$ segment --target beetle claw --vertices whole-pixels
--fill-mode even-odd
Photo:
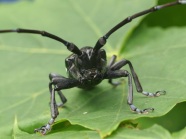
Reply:
[[[34,133],[38,133],[36,132],[43,134],[41,135],[45,135],[51,130],[51,126],[48,124],[46,125],[34,130]]]
[[[159,91],[155,92],[155,96],[165,95],[166,93],[166,91],[164,90]]]

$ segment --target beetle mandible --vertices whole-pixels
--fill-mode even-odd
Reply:
[[[67,100],[61,91],[63,89],[68,89],[74,87],[85,88],[89,88],[99,84],[102,80],[107,79],[111,85],[116,86],[120,84],[119,82],[117,83],[113,82],[112,79],[124,77],[128,77],[128,95],[127,102],[131,110],[135,112],[140,114],[147,113],[154,110],[153,108],[149,108],[141,109],[137,108],[133,103],[133,96],[132,77],[136,87],[137,92],[141,93],[146,96],[152,97],[156,97],[166,93],[165,91],[159,91],[152,93],[144,91],[130,61],[123,59],[117,62],[116,61],[116,55],[112,56],[109,64],[107,65],[106,53],[104,49],[101,49],[105,44],[110,35],[126,24],[130,22],[134,19],[149,13],[157,11],[161,9],[169,7],[180,4],[186,4],[186,0],[176,0],[176,1],[156,6],[135,14],[126,18],[109,30],[104,36],[99,38],[94,47],[86,46],[80,49],[76,45],[48,32],[36,30],[28,29],[15,29],[0,30],[0,33],[8,33],[12,32],[23,33],[39,34],[46,37],[53,39],[62,43],[66,46],[68,50],[72,52],[70,56],[65,59],[65,64],[67,69],[68,77],[67,78],[55,73],[50,73],[49,75],[50,83],[49,81],[50,100],[51,118],[46,125],[34,130],[35,132],[39,132],[43,135],[50,131],[59,113],[57,108],[64,105]],[[55,97],[55,92],[57,92],[61,100],[61,104],[59,106],[56,102]],[[130,66],[129,67],[131,72],[130,74],[127,70],[120,69],[126,65]]]

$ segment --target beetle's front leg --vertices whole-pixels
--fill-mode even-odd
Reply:
[[[150,111],[152,111],[155,109],[153,108],[148,108],[142,109],[142,110],[136,107],[133,103],[133,88],[132,81],[132,77],[128,71],[124,70],[119,70],[111,71],[113,70],[108,70],[105,75],[104,78],[107,79],[111,79],[123,77],[128,77],[128,95],[127,102],[130,107],[131,110],[135,112],[140,114],[147,113]]]
[[[68,78],[66,78],[62,76],[54,76],[51,78],[51,82],[49,83],[50,99],[50,106],[51,114],[51,118],[46,125],[43,126],[39,128],[34,130],[34,132],[38,132],[44,135],[51,130],[53,124],[59,113],[58,110],[58,105],[56,103],[55,96],[55,92],[57,91],[59,95],[59,96],[62,100],[62,105],[65,101],[66,103],[66,98],[65,98],[60,90],[65,89],[67,89],[78,86],[79,85],[79,81],[74,79]]]
[[[139,80],[137,75],[135,71],[134,70],[133,66],[131,62],[125,59],[123,59],[117,62],[115,62],[116,60],[116,56],[114,55],[111,59],[110,66],[109,64],[108,69],[112,71],[119,70],[126,65],[128,65],[130,69],[132,75],[136,88],[137,92],[142,93],[144,95],[151,97],[155,97],[166,94],[166,91],[162,90],[163,91],[157,91],[154,93],[144,91]],[[114,85],[111,81],[113,80],[111,79],[109,79],[109,83],[113,84]]]

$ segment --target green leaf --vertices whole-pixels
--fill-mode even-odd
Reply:
[[[136,139],[134,138],[143,139],[165,139],[163,138],[170,139],[185,139],[186,135],[186,128],[182,129],[181,131],[175,132],[172,134],[164,128],[159,125],[155,124],[154,125],[146,129],[135,128],[131,126],[128,125],[124,127],[121,125],[118,129],[118,130],[114,132],[111,136],[110,136],[105,139]]]
[[[160,117],[149,118],[145,117],[147,118],[140,118],[134,121],[136,123],[138,123],[138,128],[142,129],[147,128],[148,128],[153,125],[155,124],[159,124],[160,125],[166,129],[170,132],[173,133],[173,132],[177,132],[183,129],[186,125],[185,117],[186,113],[185,109],[186,105],[186,102],[181,102],[183,103],[178,103],[173,109],[166,114]]]
[[[167,10],[162,10],[159,12],[153,13],[153,16],[149,15],[151,16],[146,16],[144,20],[143,19],[142,24],[145,24],[149,26],[149,27],[153,27],[158,26],[165,28],[177,26],[183,26],[183,28],[186,24],[186,20],[183,17],[183,13],[185,13],[186,11],[185,5],[179,5],[181,6],[176,6],[169,8],[165,9]],[[158,3],[158,4],[162,4],[170,2],[172,2],[172,0],[161,0],[161,1],[159,0]],[[169,18],[172,17],[174,18]]]
[[[137,129],[123,128],[119,128],[119,130],[118,131],[113,133],[114,134],[107,138],[108,139],[136,139],[134,138],[143,139],[162,139],[167,138],[165,139],[170,139],[172,138],[170,133],[165,129],[158,125],[155,125],[147,129],[141,130]]]
[[[59,138],[59,136],[66,137],[73,136],[78,138],[77,132],[82,136],[86,135],[90,138],[102,138],[111,134],[115,130],[121,122],[142,117],[151,117],[160,116],[171,110],[178,102],[185,101],[186,96],[184,92],[185,80],[185,64],[179,64],[186,60],[183,56],[185,52],[185,28],[170,28],[166,29],[158,28],[152,28],[144,25],[140,26],[130,37],[129,35],[141,21],[142,17],[124,27],[111,36],[106,47],[108,57],[114,54],[118,54],[123,40],[127,40],[125,47],[125,52],[120,52],[120,58],[127,58],[132,62],[145,90],[154,92],[160,89],[166,89],[167,95],[156,98],[148,98],[136,93],[134,95],[134,104],[140,108],[155,107],[155,112],[145,115],[132,114],[126,102],[127,96],[127,81],[122,83],[122,85],[114,89],[105,80],[93,90],[82,90],[75,88],[63,91],[68,100],[64,108],[59,109],[60,113],[58,117],[51,133],[46,136],[46,138]],[[63,45],[52,40],[35,35],[30,35],[24,34],[20,35],[11,33],[13,34],[0,34],[0,75],[1,79],[0,88],[0,135],[9,138],[13,136],[16,138],[37,138],[37,134],[33,134],[33,130],[47,123],[50,118],[48,84],[49,80],[47,76],[49,72],[56,72],[66,76],[64,60],[70,54]],[[14,5],[1,5],[0,11],[1,29],[22,27],[20,28],[40,29],[53,33],[65,39],[73,42],[80,47],[88,45],[94,46],[97,39],[103,35],[112,27],[123,19],[123,18],[150,7],[154,5],[154,1],[138,0],[123,1],[93,0],[88,2],[84,0],[63,0],[65,1],[55,0],[52,1],[46,0],[30,2],[21,2]],[[71,123],[65,126],[66,120]]]
[[[185,139],[186,137],[186,126],[184,129],[178,132],[176,132],[173,134],[173,138],[176,139]]]
[[[74,139],[88,139],[86,138],[93,139],[101,139],[97,131],[92,131],[83,127],[76,125],[70,125],[70,123],[65,121],[65,122],[58,123],[53,129],[53,133],[49,133],[46,137],[45,135],[45,139],[49,139],[53,138],[57,139],[61,139],[61,136],[64,139],[69,139],[69,137],[72,137]],[[38,134],[30,134],[26,133],[19,128],[18,125],[17,121],[15,121],[15,124],[13,130],[13,135],[12,133],[13,138],[20,139],[26,139],[24,138],[31,139],[37,139],[41,138],[42,135]],[[59,131],[63,130],[62,131],[62,132]]]

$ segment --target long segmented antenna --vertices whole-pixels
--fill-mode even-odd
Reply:
[[[78,55],[81,55],[82,53],[76,45],[65,40],[57,36],[47,32],[43,31],[36,30],[24,29],[8,29],[6,30],[0,30],[0,33],[9,33],[13,32],[20,33],[25,33],[38,34],[42,35],[42,36],[50,38],[58,41],[62,43],[66,46],[68,50]]]
[[[106,44],[106,40],[110,37],[109,36],[120,28],[124,26],[126,24],[130,22],[134,19],[138,17],[142,16],[149,13],[157,11],[161,9],[169,7],[180,4],[186,4],[186,0],[179,0],[169,3],[167,3],[162,5],[158,5],[151,8],[135,14],[126,18],[115,26],[104,35],[103,37],[99,38],[99,39],[96,44],[94,48],[95,53],[96,52]]]

